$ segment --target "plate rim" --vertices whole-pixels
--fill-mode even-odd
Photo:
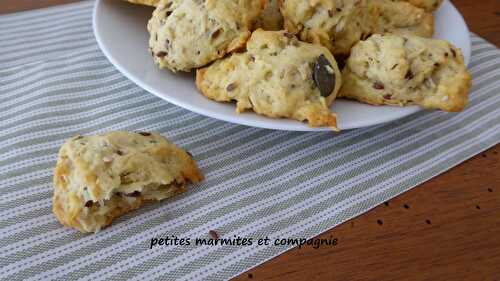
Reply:
[[[114,67],[122,74],[138,86],[150,93],[168,102],[197,114],[234,124],[243,125],[256,128],[269,129],[275,130],[304,132],[309,131],[333,131],[328,127],[311,127],[303,122],[295,121],[304,126],[289,128],[289,126],[279,127],[274,126],[273,123],[260,123],[257,125],[251,120],[247,120],[243,118],[234,119],[234,117],[227,117],[223,114],[219,114],[210,110],[205,110],[204,108],[194,106],[189,103],[177,98],[159,93],[151,86],[147,83],[143,83],[140,79],[136,77],[125,68],[116,60],[102,41],[98,27],[99,18],[97,14],[100,6],[104,0],[95,0],[92,12],[92,29],[99,48]],[[340,128],[342,131],[379,125],[398,120],[424,110],[424,109],[418,106],[410,106],[405,108],[406,111],[397,117],[379,118],[374,120],[368,119],[361,122],[357,122],[353,125]],[[466,40],[467,50],[468,54],[463,56],[470,59],[471,53],[471,41],[469,28],[463,16],[450,0],[445,0],[441,5],[450,5],[461,21],[467,33]],[[245,112],[244,114],[258,114],[254,112]],[[466,61],[466,66],[468,66],[469,61]],[[395,109],[401,109],[397,107]]]

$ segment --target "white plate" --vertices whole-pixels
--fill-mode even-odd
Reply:
[[[148,49],[148,39],[149,35],[146,29],[146,25],[153,8],[129,4],[124,1],[108,0],[97,0],[94,8],[93,21],[94,32],[98,43],[103,52],[113,65],[131,80],[144,89],[169,102],[194,112],[214,118],[234,123],[251,126],[272,129],[300,131],[311,131],[328,130],[328,128],[312,128],[303,123],[286,119],[273,119],[258,115],[250,111],[236,115],[234,105],[215,102],[206,98],[197,91],[194,82],[194,74],[174,74],[166,70],[160,70],[154,64]],[[419,107],[372,106],[352,101],[342,100],[336,100],[333,104],[332,111],[338,114],[338,126],[342,130],[369,126],[395,120],[404,117],[421,110]],[[468,29],[461,15],[450,2],[446,0],[439,10],[435,13],[436,23],[436,30],[435,37],[448,40],[463,51],[467,64],[470,58],[470,42]]]

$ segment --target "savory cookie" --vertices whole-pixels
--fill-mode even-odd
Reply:
[[[430,109],[440,109],[446,111],[462,111],[468,101],[468,94],[471,84],[471,77],[464,64],[464,60],[460,50],[445,41],[414,36],[380,35],[373,35],[368,40],[360,42],[354,47],[343,71],[343,85],[339,96],[353,99],[375,105],[385,104],[402,106],[411,104],[415,104]]]
[[[203,66],[223,56],[232,51],[243,47],[251,33],[252,28],[265,5],[266,0],[207,0],[203,1],[195,0],[161,0],[148,24],[148,28],[150,35],[149,46],[155,61],[161,68],[167,67],[173,71],[186,71]]]
[[[385,33],[410,34],[428,37],[432,36],[433,30],[433,16],[421,9],[404,2],[392,2],[388,0],[317,0],[313,1],[305,0],[280,0],[280,7],[284,18],[285,28],[292,33],[297,33],[302,40],[314,43],[318,43],[326,47],[336,55],[348,55],[353,45],[375,33]]]
[[[391,33],[401,35],[415,35],[423,37],[432,37],[434,30],[434,18],[432,14],[420,8],[418,8],[406,2],[393,2],[389,0],[371,0],[369,3],[371,12],[377,17],[374,19],[375,25],[373,32],[378,34]]]
[[[314,43],[320,44],[326,47],[335,54],[344,55],[348,54],[353,45],[361,39],[369,36],[372,32],[375,22],[374,23],[375,16],[370,14],[368,7],[367,0],[344,0],[340,1],[324,0],[317,0],[313,1],[305,0],[279,0],[280,9],[283,15],[285,28],[290,32],[298,34],[301,40]]]
[[[391,0],[394,1],[404,1],[408,2],[413,5],[417,7],[425,9],[427,11],[431,12],[437,10],[443,1],[444,0]]]
[[[234,53],[227,58],[216,61],[212,65],[198,70],[196,77],[196,83],[201,92],[207,97],[214,100],[224,102],[236,101],[236,109],[238,113],[250,109],[260,114],[276,118],[284,117],[303,121],[307,120],[310,126],[329,126],[336,131],[336,115],[330,111],[329,106],[335,98],[341,84],[341,75],[334,58],[330,52],[324,47],[299,41],[293,34],[282,31],[265,31],[258,29],[252,35],[247,44],[245,53]]]
[[[256,26],[264,30],[275,31],[283,29],[283,17],[280,12],[278,4],[278,0],[269,0],[266,5],[266,6],[259,17]]]
[[[111,223],[113,219],[131,210],[139,208],[147,200],[161,200],[175,195],[185,191],[187,182],[197,183],[204,178],[190,154],[169,142],[159,134],[153,133],[134,133],[118,131],[96,136],[78,136],[69,140],[61,147],[54,175],[53,212],[60,222],[66,226],[73,227],[82,232],[96,232]]]
[[[160,0],[125,0],[127,1],[134,4],[144,5],[149,6],[156,7]]]

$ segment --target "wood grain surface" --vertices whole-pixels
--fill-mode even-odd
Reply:
[[[447,172],[385,203],[366,213],[322,234],[318,238],[328,238],[332,236],[338,238],[338,244],[333,247],[321,247],[317,250],[310,247],[295,248],[253,269],[238,276],[235,280],[393,280],[500,280],[500,144],[463,163]],[[471,30],[500,47],[500,0],[454,0],[453,2],[464,16]],[[0,14],[31,9],[72,2],[76,0],[0,0]]]

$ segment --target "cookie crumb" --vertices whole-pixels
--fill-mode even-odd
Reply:
[[[208,232],[210,236],[214,239],[219,239],[219,237],[218,233],[214,230],[209,230],[209,232]]]

